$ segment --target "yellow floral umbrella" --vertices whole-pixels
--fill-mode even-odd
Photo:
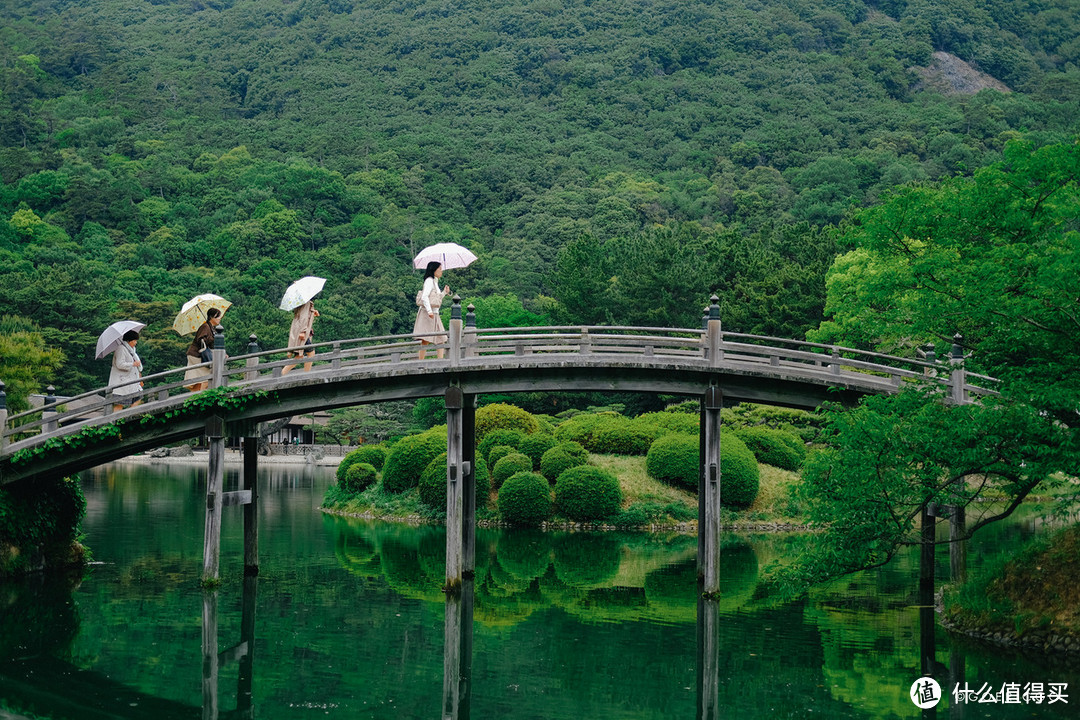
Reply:
[[[184,335],[194,332],[206,321],[206,312],[214,307],[224,313],[233,303],[219,296],[212,294],[200,294],[185,303],[173,322],[173,327],[179,334]]]

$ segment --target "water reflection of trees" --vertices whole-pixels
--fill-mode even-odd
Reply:
[[[668,624],[694,622],[697,596],[696,539],[690,536],[659,537],[636,534],[565,532],[554,533],[526,530],[505,531],[477,529],[474,612],[477,622],[507,626],[520,622],[538,610],[556,608],[590,622],[616,622],[646,620]],[[337,560],[349,573],[366,578],[382,578],[391,589],[405,597],[441,603],[445,569],[445,528],[428,526],[414,527],[329,517],[325,524],[334,532]],[[758,560],[752,545],[732,535],[722,545],[726,577],[719,606],[721,612],[736,611],[751,602],[758,578]]]

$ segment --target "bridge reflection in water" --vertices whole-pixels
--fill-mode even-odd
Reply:
[[[696,649],[685,646],[685,663],[674,658],[674,668],[695,672],[693,689],[697,697],[695,717],[701,720],[730,716],[766,699],[770,680],[747,678],[748,660],[772,641],[766,636],[732,648],[732,630],[752,618],[759,563],[755,548],[735,538],[727,538],[722,555],[723,576],[727,581],[720,601],[704,600],[693,586],[694,560],[677,541],[664,553],[619,563],[627,548],[618,540],[602,536],[499,535],[497,541],[484,534],[478,577],[463,583],[461,596],[442,598],[442,698],[427,694],[424,717],[471,718],[479,695],[488,715],[506,680],[518,682],[513,672],[489,688],[475,681],[474,613],[482,625],[494,619],[496,624],[481,631],[483,667],[490,674],[492,632],[500,633],[511,608],[519,608],[518,622],[533,612],[539,613],[527,634],[542,633],[551,617],[541,614],[547,607],[594,624],[646,619],[655,631],[669,629],[676,635],[689,622],[696,622]],[[72,647],[83,623],[73,593],[79,579],[42,579],[5,586],[0,606],[0,708],[24,715],[47,715],[55,719],[140,718],[145,720],[255,718],[260,714],[253,697],[278,698],[278,707],[264,707],[263,716],[285,717],[281,701],[299,702],[312,691],[280,677],[289,675],[293,656],[266,658],[260,675],[256,646],[274,648],[277,634],[289,628],[268,616],[260,623],[256,616],[258,580],[249,576],[238,593],[221,590],[186,596],[189,612],[201,606],[201,653],[193,642],[170,653],[174,661],[202,667],[202,706],[156,696],[138,687],[138,672],[126,676],[130,686],[117,681],[115,672],[83,669],[72,658]],[[338,561],[362,586],[372,576],[401,599],[417,600],[431,609],[430,577],[440,577],[438,532],[408,539],[392,529],[356,534],[338,527]],[[918,611],[918,634],[926,667],[945,690],[964,678],[963,644],[952,642],[948,668],[937,661],[934,614],[928,602]],[[570,683],[597,647],[585,645],[540,661],[573,664],[557,674]],[[347,684],[353,693],[325,699],[357,701],[347,712],[357,711],[365,684],[362,676]],[[240,610],[239,637],[234,620],[219,622],[219,602]],[[364,671],[369,679],[387,672],[381,665],[369,665]],[[613,688],[620,684],[620,668],[608,667]],[[949,707],[948,718],[962,717],[964,706]],[[573,640],[565,635],[544,639],[543,644]],[[324,660],[337,666],[344,658],[328,655]],[[759,624],[758,631],[767,630],[776,620]],[[579,538],[587,542],[577,551],[572,546]],[[350,652],[347,638],[337,652]],[[801,617],[781,612],[777,619]],[[662,642],[665,632],[649,633]],[[224,680],[235,672],[235,686]],[[175,667],[170,673],[191,676]],[[748,690],[741,682],[760,685]],[[523,607],[531,598],[536,608]],[[922,716],[937,717],[932,709]]]

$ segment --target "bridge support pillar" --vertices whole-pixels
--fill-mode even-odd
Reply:
[[[699,437],[700,450],[698,533],[698,572],[703,584],[703,591],[706,595],[719,593],[719,570],[720,558],[719,545],[721,494],[721,454],[720,439],[722,392],[719,387],[710,386],[702,398]]]
[[[219,579],[219,567],[224,465],[224,419],[219,417],[212,417],[207,422],[207,431],[209,450],[206,509],[204,540],[204,551],[203,584],[211,583]]]
[[[250,496],[244,508],[244,576],[253,576],[258,574],[259,559],[258,548],[258,489],[257,485],[258,455],[258,437],[248,436],[243,438],[243,489],[249,492]]]
[[[475,395],[463,393],[458,386],[450,386],[445,395],[447,415],[447,511],[446,592],[456,595],[460,590],[463,578],[471,578],[475,568],[475,515],[476,501],[474,476],[475,460]]]

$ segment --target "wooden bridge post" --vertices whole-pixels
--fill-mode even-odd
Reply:
[[[958,333],[953,336],[953,342],[950,355],[950,363],[952,367],[950,380],[951,386],[951,398],[955,404],[965,404],[967,401],[967,396],[965,391],[966,379],[966,373],[964,367],[964,357],[962,345],[962,336]]]
[[[462,405],[462,466],[461,475],[465,481],[462,489],[463,507],[462,517],[463,555],[463,578],[472,579],[475,574],[475,548],[476,506],[477,502],[475,477],[476,465],[475,456],[476,452],[475,425],[477,398],[476,394],[464,393]]]
[[[966,508],[962,505],[951,505],[950,510],[949,522],[950,534],[950,578],[952,582],[960,583],[966,580],[966,561],[967,553],[966,540],[962,539],[966,533]]]
[[[453,596],[460,592],[463,577],[464,553],[463,529],[464,499],[462,470],[464,437],[463,425],[464,394],[458,386],[450,386],[445,393],[445,404],[447,416],[447,485],[446,578],[445,591]]]
[[[215,336],[214,339],[214,346],[212,350],[211,379],[210,387],[217,388],[223,386],[224,382],[225,359],[226,357],[224,341],[224,329],[220,324],[214,327]]]
[[[55,396],[55,386],[49,385],[46,389],[46,394],[43,401],[42,412],[42,433],[50,433],[56,430],[58,426],[57,422],[54,418],[57,416],[56,407],[57,400]]]
[[[721,502],[721,452],[720,439],[722,392],[718,386],[709,386],[701,401],[700,444],[698,555],[699,576],[703,578],[703,592],[707,595],[719,592],[719,530]]]
[[[259,570],[258,535],[258,447],[259,439],[252,432],[243,437],[243,489],[251,493],[244,507],[244,573],[245,577],[257,575]]]
[[[219,567],[224,465],[224,419],[218,416],[207,419],[206,426],[209,447],[208,460],[206,510],[204,534],[204,553],[203,584],[211,584],[219,579]]]
[[[709,313],[706,331],[709,362],[712,367],[718,367],[723,358],[721,348],[721,326],[719,306],[719,299],[717,295],[713,294],[710,299]]]
[[[463,340],[464,349],[463,351],[464,357],[475,357],[477,354],[477,344],[478,346],[475,305],[470,303],[467,307],[467,311],[465,317],[465,326]]]
[[[6,424],[7,420],[8,412],[6,404],[6,384],[0,379],[0,452],[4,451],[8,442],[7,439],[7,428]]]
[[[462,355],[463,325],[461,302],[460,296],[455,294],[452,299],[450,325],[448,330],[449,346],[449,359],[451,366],[457,366],[460,362]]]
[[[245,381],[252,381],[258,378],[259,372],[257,368],[259,363],[259,358],[255,357],[249,357],[246,361],[246,367],[250,369],[245,371],[244,377]],[[257,337],[254,333],[249,335],[249,343],[247,349],[247,354],[254,354],[260,352],[260,347],[257,341]]]

